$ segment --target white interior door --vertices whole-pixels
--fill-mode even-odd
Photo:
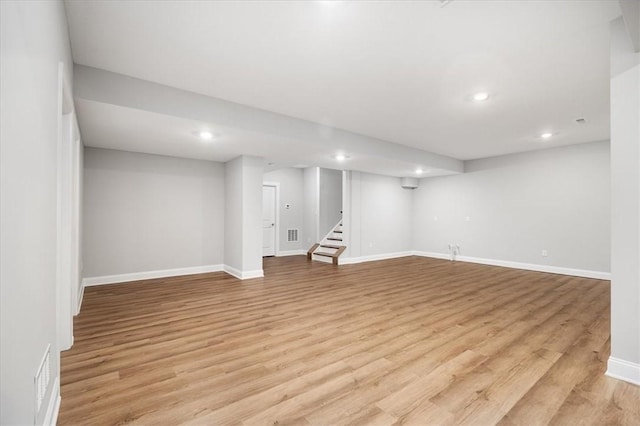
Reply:
[[[275,256],[276,252],[276,188],[273,186],[263,186],[263,256]]]

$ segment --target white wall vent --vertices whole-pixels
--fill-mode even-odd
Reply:
[[[287,242],[297,242],[298,240],[298,229],[288,229],[287,232]]]
[[[40,411],[44,399],[50,382],[51,376],[50,347],[50,345],[48,345],[42,360],[35,376],[34,379],[36,414]]]

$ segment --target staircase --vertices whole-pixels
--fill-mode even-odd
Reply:
[[[338,265],[338,258],[346,248],[346,246],[342,245],[343,239],[342,223],[338,223],[327,235],[320,243],[316,243],[308,250],[307,255],[308,260],[316,260],[326,262],[332,262],[334,265]]]

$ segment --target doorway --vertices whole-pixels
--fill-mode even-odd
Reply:
[[[277,215],[278,184],[266,183],[263,186],[263,257],[271,256],[275,256],[277,252],[278,234],[278,213]]]

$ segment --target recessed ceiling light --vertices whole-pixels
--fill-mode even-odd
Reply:
[[[482,102],[488,100],[489,96],[489,93],[485,92],[478,92],[473,95],[473,100],[477,102]]]
[[[343,154],[336,154],[334,158],[338,161],[342,161],[346,160],[347,156]]]
[[[198,135],[202,140],[209,140],[213,139],[213,133],[207,130],[203,130],[199,132]]]
[[[539,136],[543,139],[550,139],[553,135],[553,133],[547,132],[543,133]]]
[[[424,173],[424,170],[421,168],[417,168],[415,172],[416,174],[420,175]]]

